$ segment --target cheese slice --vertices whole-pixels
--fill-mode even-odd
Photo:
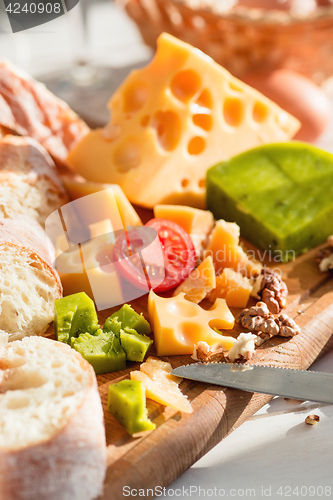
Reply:
[[[222,329],[232,329],[234,325],[234,318],[227,305],[224,299],[218,299],[209,310],[202,309],[199,305],[189,301],[184,298],[185,293],[181,293],[174,297],[168,298],[159,297],[151,290],[149,294],[148,305],[148,309],[150,321],[154,335],[156,351],[158,356],[164,356],[186,354],[193,354],[194,345],[201,341],[207,342],[211,347],[221,346],[227,350],[231,348],[235,340],[233,337],[223,335],[216,332],[213,328]]]
[[[80,182],[64,177],[63,181],[71,200],[75,200],[95,193],[103,191],[100,207],[102,212],[99,217],[107,219],[115,208],[115,201],[124,227],[131,226],[141,226],[142,224],[140,218],[135,210],[126,197],[122,189],[117,184],[107,184],[91,182]]]
[[[112,119],[105,128],[91,131],[69,152],[68,165],[88,180],[119,184],[131,202],[150,208],[159,203],[183,204],[201,208],[205,208],[205,179],[207,169],[217,163],[255,146],[266,143],[289,140],[296,133],[300,125],[298,121],[260,93],[235,78],[227,71],[202,52],[164,32],[157,40],[157,52],[151,63],[145,68],[133,71],[112,97],[109,103]]]

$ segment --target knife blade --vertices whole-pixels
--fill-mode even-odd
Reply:
[[[324,372],[319,372],[258,365],[244,365],[224,363],[193,363],[191,364],[178,367],[171,372],[173,375],[187,379],[228,387],[244,390],[244,391],[255,392],[296,399],[313,401],[323,403],[333,403],[333,374]]]

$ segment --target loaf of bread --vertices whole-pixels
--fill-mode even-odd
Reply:
[[[91,365],[82,358],[80,354],[65,344],[41,337],[30,337],[9,344],[0,351],[0,497],[4,500],[92,500],[101,494],[106,470],[106,448],[103,412],[95,375]]]
[[[45,149],[33,138],[7,135],[0,139],[0,216],[14,218],[21,214],[34,218],[43,226],[47,217],[54,211],[69,201],[63,186],[58,176],[54,162]]]
[[[0,329],[8,333],[10,341],[22,338],[31,335],[39,335],[45,332],[54,315],[54,301],[62,296],[62,289],[60,279],[53,267],[47,244],[46,234],[39,224],[32,218],[22,218],[21,220],[9,219],[0,219]]]
[[[29,136],[35,139],[45,148],[58,164],[64,164],[70,150],[89,130],[88,126],[71,110],[67,104],[48,91],[45,86],[24,73],[7,61],[1,61],[0,66],[0,128],[8,129],[18,135]]]

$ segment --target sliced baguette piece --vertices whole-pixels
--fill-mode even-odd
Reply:
[[[56,167],[52,159],[45,149],[35,140],[29,137],[22,137],[7,135],[0,140],[0,216],[14,218],[20,215],[26,215],[35,218],[43,227],[47,217],[54,211],[69,201],[67,194],[57,173]]]
[[[45,332],[54,315],[54,301],[62,296],[62,289],[59,276],[52,266],[51,257],[48,252],[46,234],[39,224],[32,218],[23,218],[19,220],[13,219],[0,219],[0,329],[8,333],[10,341],[33,335],[40,335]]]
[[[91,365],[82,358],[80,354],[65,344],[41,337],[31,337],[10,343],[0,351],[0,497],[4,500],[92,500],[101,494],[106,470],[106,448],[103,412],[95,375]]]
[[[89,130],[88,126],[74,113],[66,103],[47,90],[45,86],[14,66],[10,61],[2,60],[0,64],[0,127],[10,130],[17,135],[33,137],[45,148],[58,164],[64,164],[70,150]]]

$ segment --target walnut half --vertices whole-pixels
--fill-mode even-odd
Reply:
[[[314,415],[308,415],[305,420],[305,423],[309,425],[315,425],[319,423],[320,419],[321,418],[317,415],[313,414]]]
[[[266,304],[270,312],[277,315],[286,305],[286,298],[288,294],[288,290],[286,285],[279,274],[266,267],[262,269],[260,274],[254,277],[251,283],[253,287],[252,296],[259,299]]]

